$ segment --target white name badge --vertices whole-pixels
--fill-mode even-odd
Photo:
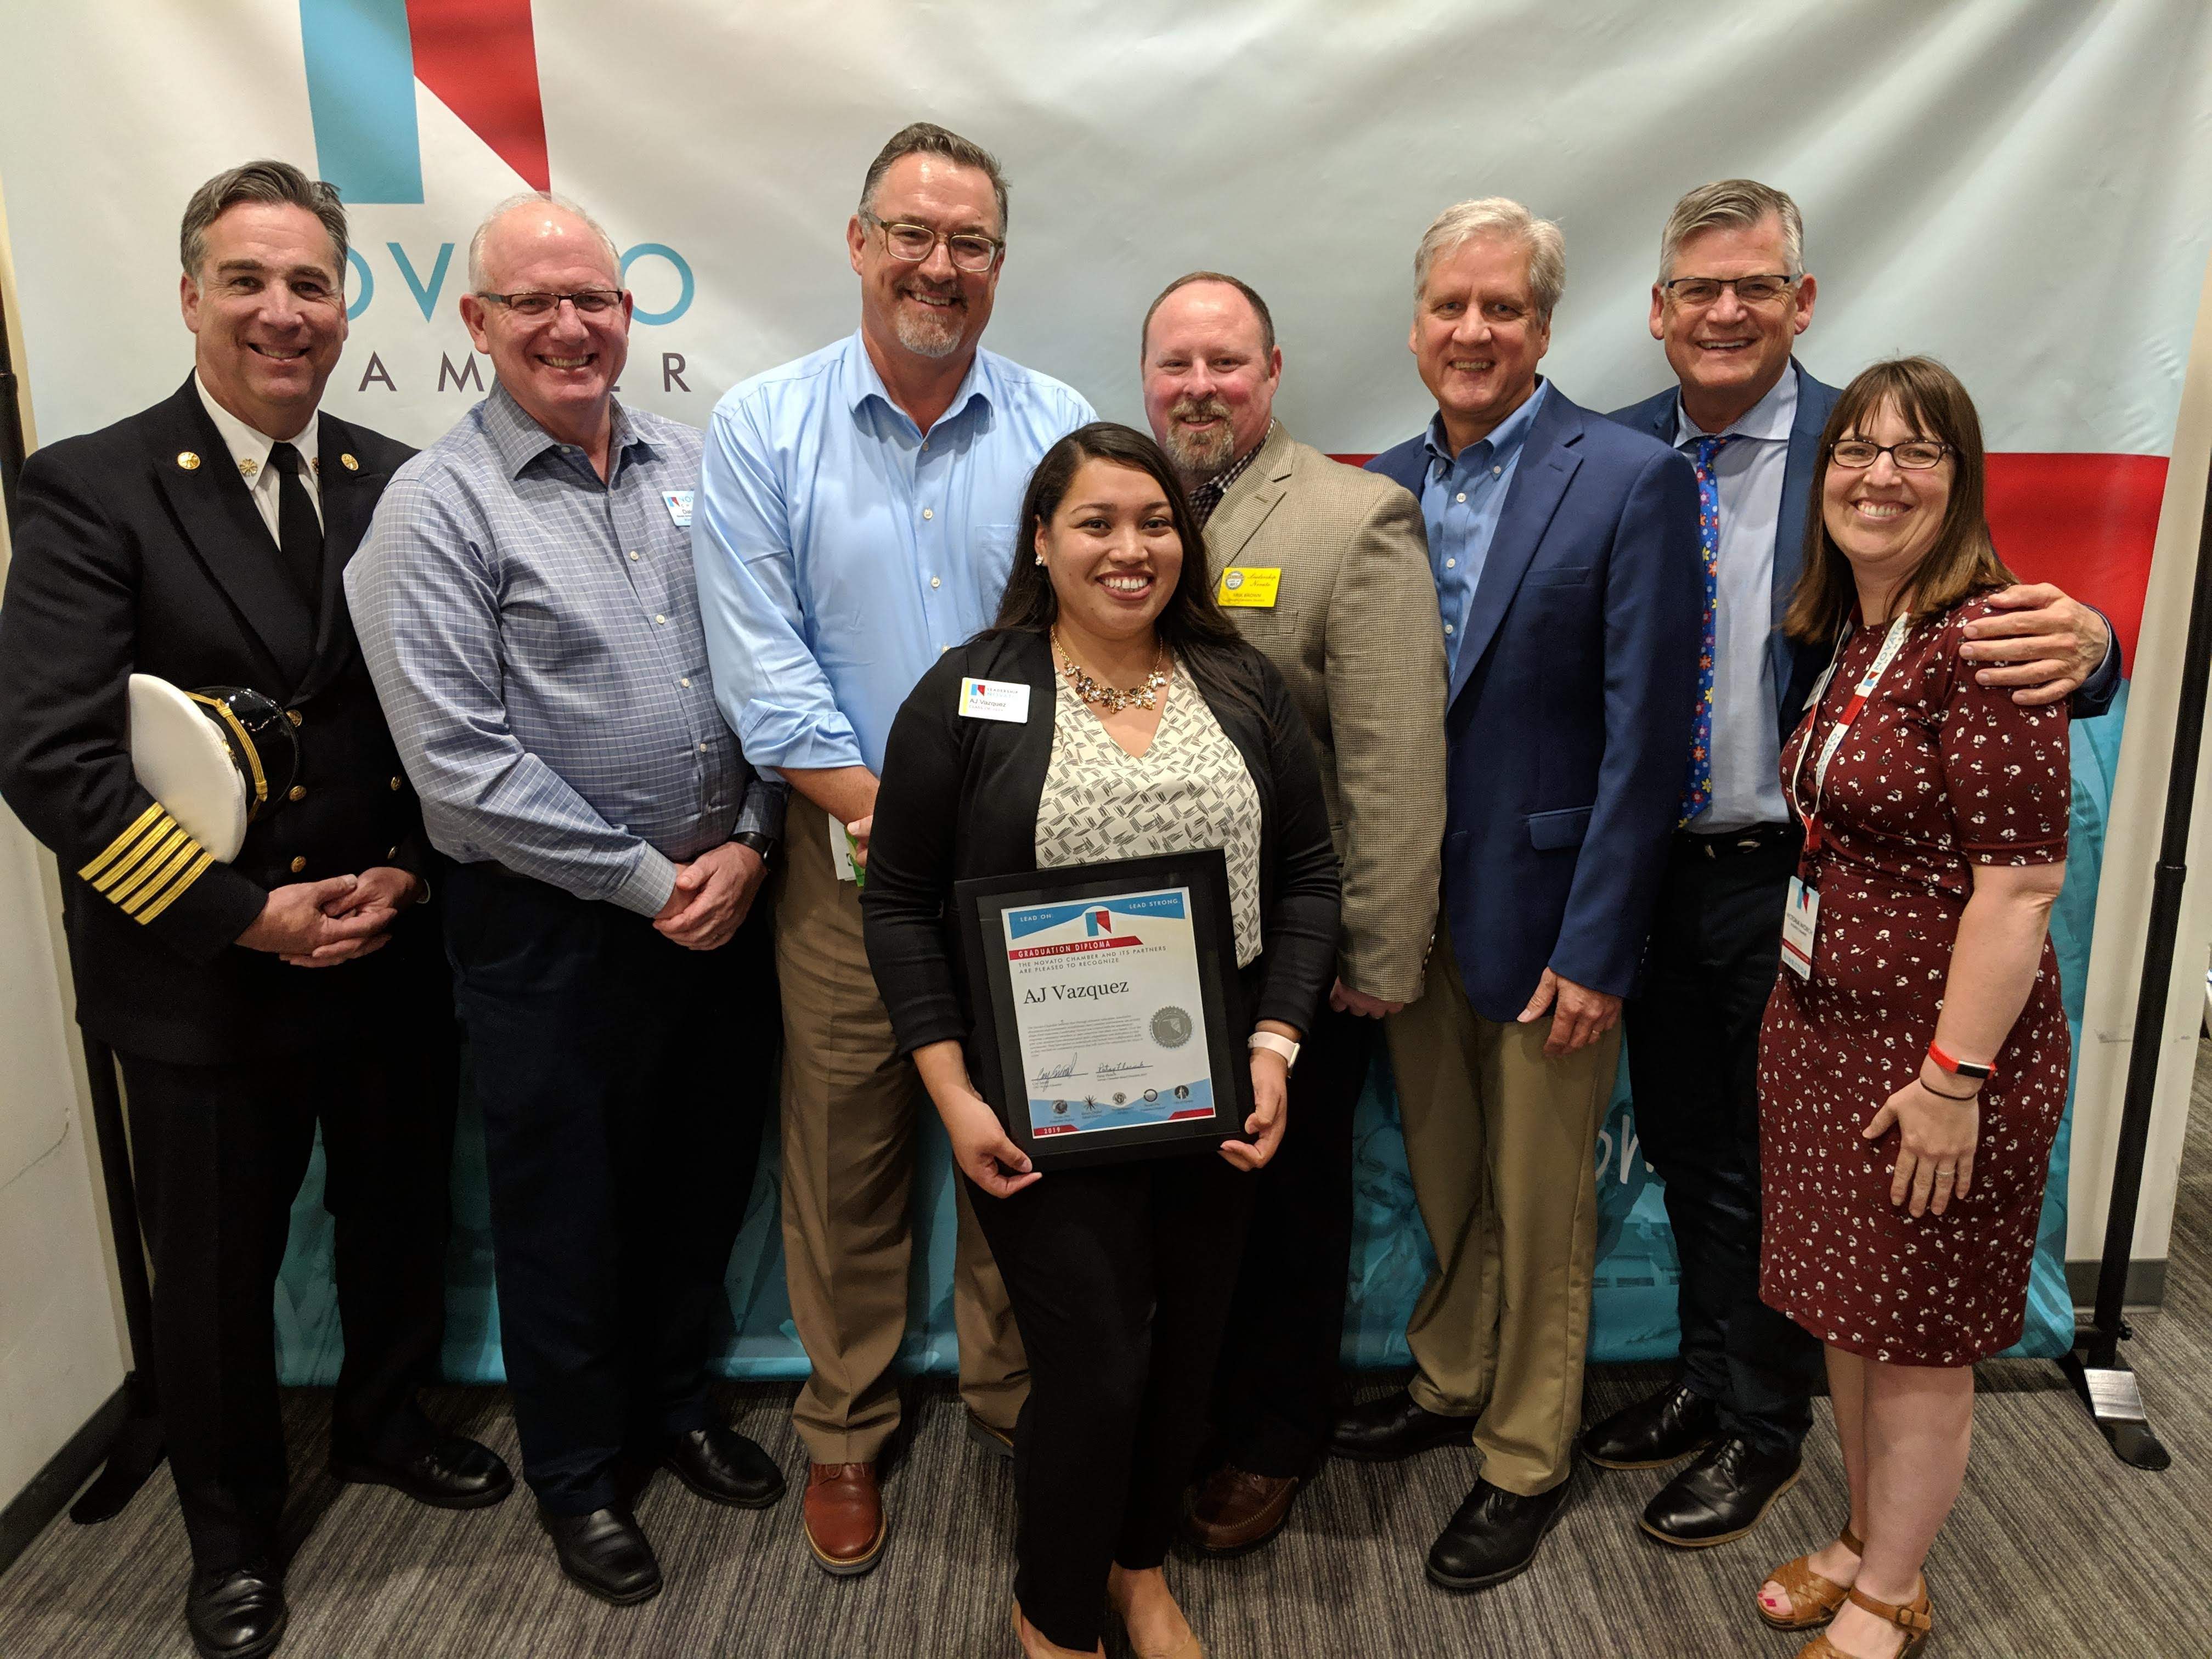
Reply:
[[[1024,683],[998,682],[973,678],[962,678],[958,712],[963,718],[1014,723],[1027,723],[1031,688]]]
[[[843,823],[834,813],[825,814],[833,870],[840,882],[858,882],[859,872],[853,858],[854,842]]]
[[[694,490],[665,490],[659,493],[674,525],[678,527],[688,528],[692,523]]]
[[[1808,886],[1794,876],[1790,878],[1784,921],[1783,959],[1784,965],[1802,980],[1809,980],[1812,969],[1819,906],[1818,888]]]

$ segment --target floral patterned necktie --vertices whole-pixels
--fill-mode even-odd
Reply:
[[[1704,565],[1704,598],[1698,693],[1691,750],[1679,822],[1686,825],[1711,805],[1711,743],[1717,641],[1716,625],[1719,516],[1719,501],[1713,458],[1729,439],[1723,436],[1702,436],[1696,441],[1693,465],[1698,495],[1698,541]]]

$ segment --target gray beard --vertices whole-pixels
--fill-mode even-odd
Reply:
[[[957,353],[962,343],[963,318],[958,313],[947,313],[941,319],[934,313],[910,313],[900,307],[894,310],[894,329],[902,347],[916,355],[933,359],[943,359]]]
[[[1168,423],[1165,446],[1178,472],[1193,486],[1214,477],[1226,469],[1234,459],[1235,435],[1226,420],[1211,432],[1193,432],[1179,425],[1171,416]]]

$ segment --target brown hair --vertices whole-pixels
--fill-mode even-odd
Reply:
[[[310,179],[296,167],[280,160],[263,159],[230,168],[205,181],[191,196],[180,224],[179,251],[183,270],[198,281],[206,258],[206,234],[218,218],[231,207],[249,202],[296,206],[315,216],[330,237],[333,248],[335,284],[343,289],[348,273],[349,238],[346,215],[335,186]]]
[[[1211,270],[1194,270],[1173,280],[1155,299],[1146,313],[1140,328],[1140,360],[1144,352],[1151,323],[1159,307],[1171,295],[1184,288],[1201,282],[1224,284],[1240,294],[1252,309],[1261,335],[1261,356],[1270,357],[1276,346],[1276,337],[1270,309],[1257,291],[1245,282],[1231,275]]]
[[[1834,444],[1848,434],[1865,433],[1867,422],[1887,403],[1922,436],[1948,445],[1954,469],[1949,501],[1935,542],[1907,580],[1916,621],[1940,615],[1978,593],[2008,586],[2018,580],[1994,548],[1986,520],[1984,452],[1978,417],[1963,384],[1945,366],[1927,356],[1913,356],[1877,362],[1859,374],[1843,392],[1823,428],[1809,496],[1802,570],[1782,626],[1788,637],[1802,641],[1828,642],[1854,613],[1858,598],[1849,561],[1826,530],[1823,508],[1824,488]]]
[[[1008,187],[997,158],[981,146],[939,125],[927,122],[914,122],[890,137],[871,163],[864,177],[858,212],[873,217],[873,198],[884,176],[896,162],[911,155],[931,155],[983,173],[992,185],[999,219],[997,235],[1003,240],[1007,231]]]

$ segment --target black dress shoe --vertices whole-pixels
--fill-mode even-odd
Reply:
[[[1443,1588],[1462,1593],[1481,1589],[1510,1579],[1529,1567],[1545,1535],[1553,1528],[1566,1505],[1567,1481],[1530,1498],[1510,1493],[1484,1480],[1479,1481],[1431,1548],[1426,1561],[1427,1577]]]
[[[1419,1407],[1407,1391],[1352,1405],[1336,1419],[1331,1430],[1330,1451],[1337,1456],[1360,1461],[1394,1462],[1442,1445],[1471,1445],[1474,1419],[1437,1414]]]
[[[1796,1447],[1780,1452],[1764,1450],[1741,1438],[1730,1437],[1717,1441],[1654,1496],[1644,1512],[1641,1525],[1649,1534],[1673,1547],[1696,1548],[1724,1543],[1744,1536],[1756,1526],[1776,1499],[1795,1484],[1801,1472],[1802,1451]]]
[[[723,1425],[710,1425],[671,1438],[664,1443],[660,1462],[696,1493],[714,1502],[744,1508],[765,1508],[775,1503],[786,1490],[783,1473],[763,1449],[752,1440]]]
[[[610,1507],[573,1516],[550,1515],[539,1508],[538,1522],[551,1539],[562,1571],[593,1595],[616,1605],[629,1605],[658,1595],[662,1586],[660,1570],[649,1542],[632,1515]]]
[[[1719,1428],[1718,1405],[1686,1386],[1675,1384],[1620,1410],[1585,1431],[1581,1441],[1582,1453],[1589,1462],[1610,1469],[1637,1469],[1663,1467],[1697,1452],[1711,1442]]]
[[[481,1443],[461,1437],[440,1437],[410,1455],[396,1461],[334,1454],[330,1467],[331,1476],[341,1482],[389,1486],[426,1504],[447,1509],[468,1510],[490,1506],[502,1501],[513,1491],[513,1476],[502,1459]]]
[[[218,1570],[195,1570],[185,1605],[187,1625],[196,1651],[205,1659],[258,1659],[276,1649],[287,1624],[288,1610],[279,1576],[267,1559],[258,1559],[239,1566]]]

